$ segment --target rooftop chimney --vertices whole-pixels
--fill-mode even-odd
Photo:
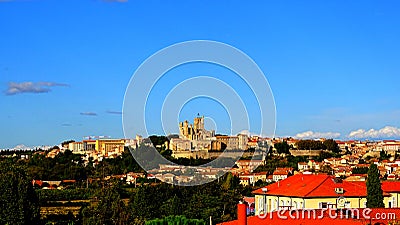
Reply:
[[[238,206],[237,204],[237,209],[238,225],[247,225],[247,211],[246,206],[243,202],[239,202]]]

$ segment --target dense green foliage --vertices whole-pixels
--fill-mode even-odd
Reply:
[[[162,219],[158,219],[152,220],[146,222],[145,225],[203,225],[207,224],[202,220],[194,219],[187,219],[186,217],[182,216],[169,216]]]
[[[296,143],[297,148],[301,150],[325,150],[326,148],[321,141],[309,140],[301,140]]]
[[[388,154],[383,150],[381,150],[380,153],[380,158],[379,156],[380,160],[387,160],[391,158],[389,157],[393,157],[389,154]]]
[[[366,186],[367,184],[367,207],[370,208],[384,208],[383,195],[383,193],[379,177],[379,171],[376,165],[372,163],[369,169],[367,181]]]
[[[22,225],[27,224],[31,225],[38,224],[40,219],[40,210],[37,197],[33,189],[32,185],[23,169],[17,166],[4,162],[0,162],[0,172],[1,170],[0,179],[0,224],[5,224]]]
[[[323,142],[322,141],[310,140],[301,140],[295,145],[297,145],[297,149],[304,150],[327,150],[337,153],[340,151],[338,144],[332,139],[328,139]]]
[[[298,169],[298,163],[301,162],[306,162],[308,161],[308,157],[296,156],[288,155],[285,157],[267,157],[265,160],[265,164],[256,168],[255,172],[267,172],[271,174],[279,167],[290,167],[296,169]]]
[[[223,179],[199,186],[189,186],[185,187],[169,185],[164,183],[156,186],[146,186],[140,187],[136,193],[130,200],[130,212],[132,212],[133,221],[142,222],[161,217],[166,217],[172,215],[183,215],[188,218],[207,220],[211,216],[215,222],[225,221],[234,219],[236,214],[236,204],[242,197],[241,192],[242,188],[237,178],[228,173]]]
[[[129,213],[125,205],[121,199],[119,194],[116,188],[107,188],[99,191],[96,195],[96,203],[88,207],[84,208],[82,212],[83,218],[83,225],[102,225],[125,224],[129,224]]]
[[[83,200],[87,200],[91,198],[95,189],[94,189],[75,188],[77,189],[71,189],[57,190],[59,189],[47,190],[39,189],[35,190],[39,198],[41,203],[44,203],[48,201],[62,201]]]
[[[90,167],[85,167],[81,158],[81,155],[72,154],[72,152],[68,150],[63,153],[58,154],[54,159],[46,157],[44,154],[34,154],[27,164],[28,168],[28,172],[30,176],[34,179],[41,180],[65,180],[70,179],[81,180],[85,180],[92,172]]]
[[[274,146],[278,153],[280,154],[285,153],[283,154],[287,154],[291,153],[289,151],[291,147],[286,141],[282,141],[284,142],[276,143]]]
[[[332,139],[328,139],[324,141],[323,144],[326,148],[326,150],[332,151],[332,152],[336,153],[340,152],[340,149],[337,143]]]
[[[316,159],[318,162],[321,162],[325,160],[326,159],[333,157],[333,154],[331,152],[323,151],[322,151]]]

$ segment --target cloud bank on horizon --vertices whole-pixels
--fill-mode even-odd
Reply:
[[[5,92],[6,95],[13,95],[25,93],[35,93],[33,94],[46,93],[52,91],[51,87],[62,86],[66,87],[70,86],[67,84],[52,82],[19,82],[21,83],[15,82],[10,82],[9,81],[7,90]]]
[[[389,126],[387,126],[383,128],[378,130],[373,129],[367,130],[361,129],[354,131],[350,132],[350,133],[348,136],[348,137],[353,138],[357,138],[361,139],[368,138],[395,138],[400,137],[400,128]]]
[[[295,137],[295,138],[300,139],[309,139],[326,138],[334,138],[332,139],[338,138],[342,135],[341,134],[336,132],[319,132],[307,131],[305,132],[296,134]]]
[[[378,130],[372,129],[367,130],[361,129],[356,130],[352,131],[347,135],[344,137],[340,134],[342,133],[334,132],[320,132],[308,131],[296,134],[294,137],[298,139],[309,139],[328,138],[337,139],[342,137],[343,138],[349,139],[377,139],[396,138],[400,138],[400,128],[395,127],[391,126],[387,126]]]

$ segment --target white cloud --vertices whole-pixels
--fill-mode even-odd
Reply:
[[[241,131],[237,134],[241,134],[251,136],[255,134],[253,134],[248,130],[243,130]]]
[[[51,91],[50,87],[61,86],[68,86],[70,85],[60,83],[50,82],[19,82],[21,83],[13,82],[8,82],[8,87],[5,93],[7,95],[12,95],[24,93],[47,93]]]
[[[400,137],[400,128],[389,126],[387,126],[383,128],[378,130],[372,129],[368,130],[361,129],[350,132],[351,133],[347,136],[350,138],[361,138],[359,139],[366,138],[385,138],[396,137]]]
[[[310,139],[327,138],[337,138],[341,136],[341,134],[336,132],[319,132],[307,131],[305,132],[296,134],[295,137],[295,138],[300,139]]]

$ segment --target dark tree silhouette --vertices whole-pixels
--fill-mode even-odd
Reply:
[[[33,224],[39,224],[40,218],[40,210],[36,193],[34,192],[32,184],[26,175],[25,171],[19,167],[9,163],[1,162],[0,167],[1,174],[0,175],[0,224],[11,224],[16,225]]]
[[[368,172],[367,185],[367,207],[370,208],[384,208],[383,195],[383,193],[379,177],[379,171],[376,165],[375,164],[371,164],[371,165]]]

